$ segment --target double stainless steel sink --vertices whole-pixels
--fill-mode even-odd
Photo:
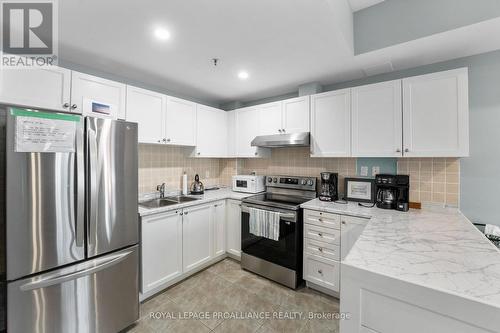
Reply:
[[[199,198],[180,195],[178,196],[171,196],[163,198],[155,199],[139,203],[140,206],[151,209],[152,208],[156,208],[168,206],[173,205],[177,205],[177,204],[199,200]]]

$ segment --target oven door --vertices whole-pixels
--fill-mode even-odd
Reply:
[[[241,247],[242,252],[267,261],[296,271],[301,270],[300,266],[302,250],[302,219],[300,215],[300,210],[298,211],[280,209],[264,206],[247,204],[243,203],[241,211],[242,212]],[[279,241],[253,235],[249,231],[249,214],[248,207],[280,212],[280,222]]]

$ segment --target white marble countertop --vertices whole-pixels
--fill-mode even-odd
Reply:
[[[207,191],[202,195],[189,195],[187,196],[199,198],[199,200],[196,200],[179,204],[166,206],[157,208],[153,208],[149,209],[139,205],[139,214],[141,217],[183,208],[207,203],[219,200],[232,199],[237,200],[241,200],[245,198],[256,194],[248,193],[235,192],[228,188],[221,188],[217,190],[211,190]],[[166,193],[165,196],[173,195],[177,195],[180,193]]]
[[[302,208],[347,215],[372,218],[342,264],[453,294],[491,305],[500,309],[500,251],[457,209],[433,208],[403,212],[361,207],[354,202],[346,205],[323,202],[315,199],[301,205]]]

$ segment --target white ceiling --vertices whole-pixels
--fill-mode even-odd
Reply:
[[[375,5],[384,1],[386,0],[349,0],[349,2],[351,6],[353,12],[355,12],[368,7]]]
[[[352,55],[352,14],[347,0],[216,0],[170,0],[166,1],[150,0],[65,0],[59,2],[60,59],[114,74],[183,96],[191,96],[212,103],[221,103],[238,100],[247,101],[296,91],[298,85],[315,81],[325,84],[340,82],[363,77],[374,68],[392,68],[396,70],[488,51],[500,48],[500,39],[486,38],[500,34],[500,20],[493,20],[357,56]],[[171,41],[161,43],[154,39],[152,31],[156,25],[166,26],[172,33]],[[241,68],[247,70],[251,77],[245,81],[238,80],[237,74]],[[214,56],[221,60],[216,68],[210,61]]]

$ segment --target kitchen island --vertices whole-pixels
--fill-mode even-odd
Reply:
[[[340,295],[342,312],[350,314],[350,319],[341,322],[341,333],[367,332],[498,332],[500,328],[500,251],[456,209],[431,208],[401,212],[362,207],[353,202],[346,205],[322,202],[316,199],[302,205],[302,208],[338,214],[371,218],[369,222],[347,256],[341,263]]]

